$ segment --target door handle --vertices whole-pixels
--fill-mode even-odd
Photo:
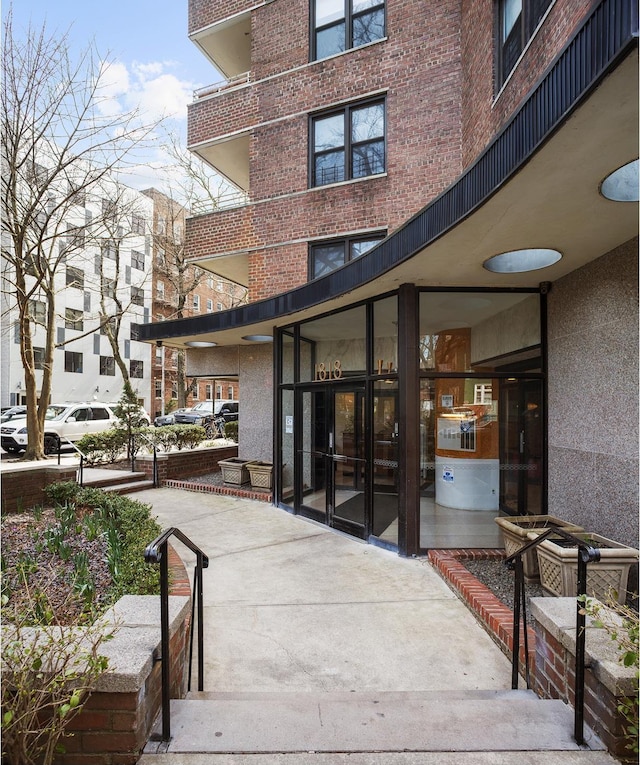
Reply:
[[[520,438],[519,443],[520,453],[522,454],[524,453],[525,439],[525,433],[523,429],[521,432],[520,430]]]
[[[336,462],[347,462],[348,458],[344,455],[334,454],[333,457],[333,461]]]

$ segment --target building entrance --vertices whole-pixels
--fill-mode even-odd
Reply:
[[[365,387],[351,384],[333,384],[300,391],[300,397],[302,430],[298,461],[301,480],[297,482],[296,512],[363,539],[367,528],[366,507],[368,474],[365,453]]]

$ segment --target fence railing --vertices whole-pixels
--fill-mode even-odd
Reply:
[[[521,619],[523,628],[524,668],[526,686],[530,689],[530,680],[525,587],[523,564],[523,555],[537,547],[551,535],[559,536],[578,548],[577,565],[575,679],[574,696],[575,700],[574,717],[574,738],[579,745],[585,744],[584,733],[584,699],[585,675],[586,619],[581,598],[586,595],[587,585],[587,564],[600,561],[600,550],[589,545],[585,541],[558,527],[550,527],[504,560],[505,564],[511,564],[515,567],[512,667],[512,688],[517,690],[519,677],[520,631]]]
[[[156,658],[162,662],[161,671],[162,697],[162,741],[167,742],[171,739],[170,716],[170,691],[171,687],[170,666],[169,598],[168,540],[174,536],[196,555],[196,563],[194,571],[194,581],[191,602],[191,614],[189,646],[188,680],[187,689],[191,691],[191,680],[193,661],[193,644],[195,620],[197,615],[198,635],[197,651],[198,665],[198,690],[202,692],[204,681],[204,642],[203,619],[203,584],[202,573],[209,563],[208,557],[187,537],[177,528],[171,527],[161,534],[146,547],[144,555],[146,563],[160,564],[161,642],[161,654]]]

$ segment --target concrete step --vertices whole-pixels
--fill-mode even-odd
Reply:
[[[85,468],[83,478],[83,485],[95,488],[108,488],[120,485],[140,482],[147,480],[146,473],[139,471],[136,472],[117,470]]]
[[[282,760],[255,760],[255,756],[280,754],[302,758],[282,759],[283,763],[338,763],[337,753],[367,754],[368,759],[348,759],[349,765],[366,764],[446,763],[442,753],[457,753],[451,763],[461,763],[460,753],[474,753],[474,758],[465,762],[482,763],[481,753],[511,753],[512,759],[486,761],[514,763],[514,753],[568,753],[577,757],[557,760],[547,758],[544,762],[602,765],[615,763],[595,736],[586,730],[588,746],[581,749],[573,739],[573,711],[559,700],[539,700],[531,691],[429,691],[425,692],[344,693],[241,693],[193,694],[188,699],[171,701],[171,740],[168,746],[159,741],[160,723],[159,719],[139,765],[161,765],[165,763],[216,763],[211,755],[219,755],[219,763],[260,765]],[[179,756],[200,756],[205,753],[209,759],[175,759]],[[535,763],[544,761],[523,758],[518,755],[517,763]],[[437,753],[436,759],[425,759],[425,753]],[[409,753],[420,753],[421,759],[410,759]],[[405,759],[388,759],[392,753]],[[172,759],[153,759],[170,754]],[[322,752],[333,759],[321,759]]]
[[[138,480],[126,483],[110,485],[106,485],[102,487],[104,491],[112,492],[120,494],[128,494],[154,488],[153,481],[151,480],[140,479]]]
[[[137,760],[137,765],[517,765],[617,765],[617,761],[604,752],[586,751],[487,752],[469,752],[395,752],[325,753],[311,752],[297,753],[241,754],[184,753],[144,754]]]

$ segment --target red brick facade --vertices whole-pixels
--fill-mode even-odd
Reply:
[[[249,300],[256,300],[287,291],[308,281],[308,241],[378,231],[392,232],[447,187],[478,156],[540,78],[593,4],[590,0],[570,0],[552,3],[547,15],[500,92],[495,88],[494,58],[495,3],[467,0],[461,4],[445,0],[405,0],[386,4],[386,38],[319,61],[310,61],[310,14],[308,0],[286,0],[254,6],[244,0],[233,2],[190,0],[189,30],[193,34],[244,11],[251,14],[251,68],[246,81],[197,100],[189,109],[188,143],[193,146],[241,134],[249,135],[249,206],[191,218],[186,225],[189,253],[196,258],[219,254],[248,256]],[[377,95],[386,98],[386,174],[339,184],[309,188],[309,119],[317,111]]]

